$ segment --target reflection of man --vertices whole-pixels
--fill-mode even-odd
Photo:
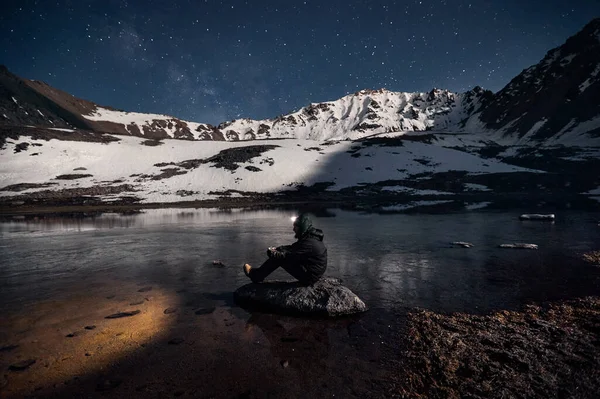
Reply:
[[[257,313],[252,315],[247,321],[246,330],[252,331],[254,326],[258,326],[269,342],[272,356],[278,359],[283,363],[287,361],[292,368],[303,369],[307,372],[319,372],[326,367],[329,351],[328,325],[324,321],[316,322],[312,320],[290,320],[295,325],[290,329],[286,329],[279,321],[280,317],[274,315]]]
[[[262,266],[258,268],[252,268],[248,263],[243,266],[244,273],[255,283],[262,282],[267,276],[280,267],[284,268],[287,272],[302,283],[308,285],[315,283],[325,272],[327,265],[327,250],[323,242],[324,235],[322,231],[313,227],[310,219],[306,214],[302,214],[294,220],[293,229],[295,236],[298,240],[294,244],[287,246],[282,246],[275,248],[271,247],[267,250],[268,260],[264,262]]]

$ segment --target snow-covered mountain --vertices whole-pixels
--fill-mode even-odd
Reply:
[[[433,130],[463,130],[471,115],[479,110],[491,94],[478,87],[471,91],[459,94],[435,88],[428,93],[414,93],[392,92],[384,89],[376,90],[363,90],[334,101],[323,103],[314,103],[294,113],[267,120],[240,119],[220,124],[218,128],[228,140],[262,138],[294,138],[318,140],[339,139],[356,139],[382,133]]]
[[[145,137],[149,139],[155,139],[174,138],[191,140],[203,138],[202,133],[213,129],[209,125],[187,122],[171,116],[130,112],[121,111],[110,107],[100,106],[92,102],[77,98],[70,94],[52,87],[46,83],[39,81],[24,79],[13,74],[4,66],[0,66],[0,126],[11,126],[15,128],[22,126],[30,126],[50,128],[64,128]]]
[[[592,138],[600,139],[600,18],[596,18],[575,35],[571,37],[561,46],[549,51],[539,63],[526,69],[512,80],[506,87],[494,95],[478,117],[489,130],[499,131],[506,142],[526,144],[533,142],[542,142],[546,144],[567,144],[576,145]]]
[[[0,207],[50,205],[155,203],[204,201],[217,206],[225,200],[268,203],[293,200],[356,203],[369,200],[382,210],[406,209],[406,202],[427,203],[432,199],[468,207],[480,205],[468,201],[492,201],[496,199],[582,195],[588,201],[600,191],[600,18],[594,20],[565,44],[549,52],[540,63],[525,70],[496,95],[479,87],[462,94],[439,89],[421,93],[407,93],[384,90],[363,90],[332,101],[311,104],[295,112],[266,120],[241,119],[213,125],[185,121],[166,115],[125,112],[83,100],[38,81],[25,80],[0,67]]]
[[[208,140],[229,141],[276,138],[293,138],[318,140],[339,139],[357,139],[380,134],[412,131],[455,132],[470,133],[474,135],[472,142],[490,142],[504,145],[561,144],[585,146],[600,145],[600,17],[592,21],[563,45],[550,51],[541,62],[526,69],[497,94],[477,87],[465,93],[455,93],[440,89],[417,93],[394,92],[386,90],[363,90],[332,101],[311,104],[293,113],[266,120],[241,119],[224,122],[217,126],[181,120],[171,116],[120,111],[73,97],[42,82],[19,78],[4,67],[0,67],[0,125],[20,126],[25,125],[53,128],[73,128],[156,139],[173,138],[191,140]]]

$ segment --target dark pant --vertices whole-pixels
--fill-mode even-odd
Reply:
[[[254,283],[262,282],[264,279],[278,268],[281,267],[291,275],[302,283],[308,285],[314,282],[311,276],[306,271],[306,270],[299,265],[295,265],[287,263],[283,260],[273,258],[269,258],[258,268],[252,268],[250,272],[250,277]]]

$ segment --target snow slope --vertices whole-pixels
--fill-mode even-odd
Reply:
[[[210,199],[219,197],[214,191],[238,190],[244,192],[274,193],[285,190],[294,190],[300,185],[308,186],[320,182],[332,182],[331,191],[362,184],[405,178],[418,173],[461,170],[476,174],[483,173],[525,171],[526,169],[502,163],[494,159],[484,159],[464,152],[419,142],[406,142],[400,147],[379,146],[375,145],[361,148],[357,157],[356,142],[342,141],[322,145],[310,140],[266,140],[258,142],[209,142],[166,140],[159,146],[141,145],[143,138],[125,136],[119,141],[109,143],[51,140],[47,141],[21,137],[20,141],[30,143],[28,150],[15,152],[16,143],[9,140],[0,154],[4,162],[0,163],[0,188],[21,183],[56,183],[51,190],[109,185],[131,184],[137,190],[130,194],[143,198],[143,202],[167,202]],[[257,145],[276,146],[239,165],[235,171],[216,166],[215,162],[201,163],[191,170],[175,164],[185,161],[206,159],[227,149]],[[48,188],[37,188],[18,192],[0,191],[0,197],[30,193]],[[55,179],[64,174],[88,174],[92,176],[69,180]],[[181,173],[158,179],[162,173],[169,170]],[[183,199],[181,190],[186,191]]]

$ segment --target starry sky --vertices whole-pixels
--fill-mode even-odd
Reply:
[[[169,114],[186,120],[216,124],[236,118],[267,119],[292,112],[312,102],[332,101],[362,89],[385,88],[394,91],[428,91],[435,87],[465,92],[477,85],[497,92],[523,69],[538,62],[548,50],[561,44],[593,18],[600,16],[599,0],[362,0],[144,0],[3,0],[0,6],[0,62],[21,77],[44,81],[75,96],[129,111]]]

